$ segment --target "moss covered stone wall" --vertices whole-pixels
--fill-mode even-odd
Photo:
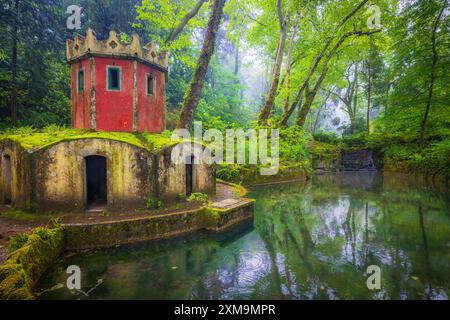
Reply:
[[[166,238],[191,232],[204,229],[214,231],[221,231],[245,220],[253,218],[253,199],[242,199],[227,208],[221,208],[207,207],[169,214],[158,215],[154,216],[103,223],[81,224],[65,225],[65,229],[66,249],[71,250],[100,247],[106,247],[139,241],[152,240]]]
[[[0,142],[0,205],[4,204],[6,182],[4,178],[5,156],[9,156],[11,161],[11,194],[12,206],[21,209],[25,209],[30,207],[30,193],[31,189],[30,182],[30,154],[18,144],[12,141],[7,141]]]
[[[171,158],[173,147],[167,147],[156,155],[157,163],[157,174],[158,192],[161,198],[166,199],[176,198],[181,194],[186,195],[186,164],[178,164],[171,160]],[[200,161],[198,164],[193,163],[193,192],[214,193],[215,191],[215,176],[214,167]],[[181,149],[183,145],[190,144],[190,143],[181,143],[176,147]],[[199,148],[200,153],[203,147],[201,145],[195,144],[195,148]]]
[[[107,167],[107,187],[108,209],[120,209],[141,208],[145,207],[148,196],[152,191],[152,185],[150,175],[152,168],[152,158],[148,151],[127,143],[105,139],[81,139],[62,142],[37,152],[33,154],[33,174],[35,178],[35,196],[36,202],[41,210],[51,209],[55,210],[84,209],[85,205],[85,157],[95,155],[106,157]]]
[[[114,133],[113,138],[89,136],[73,137],[56,141],[48,138],[49,143],[34,148],[35,139],[43,144],[48,134],[38,139],[33,134],[22,137],[8,138],[0,140],[0,162],[4,155],[11,156],[12,166],[13,206],[24,210],[47,211],[83,211],[86,207],[86,185],[85,158],[89,156],[102,156],[106,158],[107,174],[107,210],[128,210],[146,208],[149,199],[172,199],[186,194],[186,164],[175,164],[170,157],[176,143],[168,138],[152,135],[137,135],[133,141],[127,133],[121,141],[119,133]],[[193,183],[193,192],[215,193],[215,174],[214,167],[205,163],[194,164]],[[5,185],[2,178],[0,182],[0,206],[3,202]],[[203,150],[203,145],[196,145]]]

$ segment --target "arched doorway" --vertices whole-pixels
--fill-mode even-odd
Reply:
[[[12,182],[11,157],[8,155],[4,155],[2,161],[2,166],[3,188],[4,192],[3,203],[5,205],[10,205],[12,202]]]
[[[88,207],[99,207],[107,205],[107,165],[106,158],[102,156],[93,155],[95,156],[89,156],[85,158],[86,186],[86,203]]]
[[[186,191],[186,196],[189,196],[194,190],[194,157],[192,154],[191,156],[186,158],[185,171]]]

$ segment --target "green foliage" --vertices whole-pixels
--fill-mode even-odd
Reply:
[[[313,135],[314,139],[315,140],[321,142],[328,143],[337,144],[339,140],[337,134],[334,132],[318,132]]]
[[[10,237],[8,244],[8,253],[11,253],[23,247],[28,240],[29,235],[24,233],[16,235]]]
[[[355,134],[347,135],[342,137],[342,140],[344,144],[350,147],[362,147],[366,145],[366,142],[367,136],[366,132],[360,132]]]
[[[340,152],[340,147],[336,145],[318,141],[313,141],[308,147],[308,151],[311,156],[318,158],[336,158],[339,156]]]
[[[147,199],[146,205],[147,209],[158,209],[162,208],[162,201],[160,199],[153,196],[149,196]]]
[[[293,126],[280,130],[280,158],[284,161],[299,161],[303,160],[307,158],[307,153],[305,145],[307,141],[311,138],[310,134],[300,128],[296,126]]]
[[[208,195],[204,193],[199,192],[195,192],[191,194],[190,194],[188,198],[186,199],[190,202],[200,202],[204,205],[208,204],[210,201]]]
[[[420,172],[431,175],[440,175],[444,177],[450,177],[450,138],[442,141],[434,143],[422,148],[417,144],[412,143],[400,145],[396,144],[390,144],[383,148],[385,161],[390,165],[396,165],[392,162],[393,160],[404,167],[396,169],[407,172]]]

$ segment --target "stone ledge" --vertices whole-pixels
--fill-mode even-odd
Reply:
[[[253,199],[239,198],[241,199],[230,199],[234,202],[225,204],[218,202],[208,206],[197,209],[153,216],[127,219],[116,221],[89,223],[81,223],[65,224],[65,249],[70,250],[75,250],[99,247],[108,247],[123,244],[149,240],[157,240],[167,238],[201,230],[206,230],[218,232],[222,231],[236,224],[253,218]]]

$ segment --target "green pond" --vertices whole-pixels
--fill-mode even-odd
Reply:
[[[176,239],[67,254],[46,273],[36,288],[40,299],[448,299],[450,295],[450,204],[449,189],[419,183],[409,176],[368,172],[345,172],[340,174],[315,176],[307,183],[292,183],[269,185],[252,188],[250,196],[256,198],[254,224],[240,226],[220,235],[199,233]],[[83,293],[69,290],[65,286],[68,275],[65,270],[71,264],[81,268],[81,284]],[[368,289],[366,270],[371,264],[380,267],[380,289]]]

